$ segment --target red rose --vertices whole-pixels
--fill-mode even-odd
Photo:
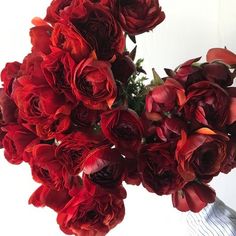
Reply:
[[[47,13],[45,19],[45,21],[47,21],[52,24],[56,23],[56,22],[60,21],[60,15],[63,10],[71,4],[73,0],[53,0],[50,5],[47,9]]]
[[[36,26],[30,29],[30,32],[31,42],[33,46],[32,48],[32,52],[41,52],[47,55],[48,54],[51,52],[50,45],[51,47],[51,39],[50,41],[52,31],[52,27],[48,25],[45,24],[45,25]]]
[[[95,110],[92,110],[83,105],[82,101],[81,103],[80,101],[79,104],[72,110],[71,115],[71,121],[73,125],[79,128],[90,128],[94,126],[99,119],[99,112]]]
[[[119,53],[123,54],[125,43],[125,39],[124,35],[120,26],[115,19],[108,8],[101,4],[96,4],[85,0],[84,2],[78,1],[72,6],[67,9],[67,13],[64,17],[68,20],[71,25],[76,28],[77,32],[81,34],[89,43],[92,48],[94,49],[99,60],[108,60],[112,59],[115,54]]]
[[[49,207],[57,212],[58,212],[64,208],[64,207],[71,199],[72,198],[69,194],[67,189],[62,189],[59,191],[57,191],[53,189],[51,189],[44,185],[41,185],[31,196],[29,200],[29,204],[33,204],[36,207],[42,207],[46,206]]]
[[[64,51],[57,48],[52,48],[52,53],[45,57],[44,60],[41,65],[45,78],[52,89],[58,94],[63,93],[69,101],[74,102],[75,102],[75,98],[73,95],[70,85],[69,81],[71,81],[73,77],[73,73],[76,66],[75,62],[71,57],[69,53]]]
[[[85,154],[84,156],[85,151],[86,151],[90,150],[97,146],[101,141],[100,137],[96,137],[88,133],[76,132],[65,136],[59,142],[60,144],[56,147],[55,154],[58,161],[63,165],[67,172],[71,174],[72,175],[77,175],[81,172],[83,168],[83,164],[85,160]]]
[[[79,62],[83,59],[88,57],[91,53],[95,59],[97,55],[93,55],[91,46],[88,43],[79,33],[75,31],[74,27],[64,24],[60,23],[56,23],[54,26],[51,38],[52,44],[53,46],[61,49],[70,53],[71,57],[77,62]]]
[[[230,125],[229,128],[230,133],[233,135],[235,135],[235,129],[234,127],[236,123],[236,108],[235,110],[236,104],[236,87],[231,87],[227,89],[227,93],[229,94],[229,101],[228,114],[227,125]]]
[[[151,30],[159,24],[165,19],[165,15],[163,11],[161,11],[158,0],[136,0],[138,1],[133,0],[125,1],[127,0],[123,0],[119,1],[119,20],[123,28],[128,34],[133,35],[140,34],[145,32]]]
[[[191,182],[187,184],[186,184],[182,190],[176,192],[176,193],[172,194],[172,202],[174,207],[183,212],[189,211],[189,210],[193,212],[198,212],[202,210],[208,203],[212,203],[215,201],[216,195],[215,191],[211,188],[208,185],[196,182]]]
[[[12,88],[13,81],[19,76],[19,73],[21,64],[18,62],[10,62],[12,63],[7,63],[4,69],[2,70],[1,75],[1,79],[3,83],[3,87],[5,92],[6,92],[8,96],[11,96]]]
[[[24,161],[28,161],[26,157],[27,153],[28,149],[32,147],[36,144],[40,142],[36,135],[31,132],[20,125],[9,125],[3,128],[7,132],[2,142],[5,150],[4,151],[5,158],[12,164],[20,164],[24,159]]]
[[[118,150],[114,148],[112,149],[108,146],[104,145],[96,148],[88,152],[85,158],[83,165],[84,178],[87,178],[92,182],[104,188],[113,188],[117,186],[121,185],[122,182],[124,177],[124,160],[122,156]]]
[[[97,191],[92,195],[84,189],[76,196],[72,198],[62,211],[59,212],[57,219],[57,221],[63,231],[72,233],[77,235],[90,236],[104,236],[113,228],[123,220],[125,213],[124,205],[123,200],[115,195],[105,191]]]
[[[100,123],[102,131],[107,139],[111,141],[118,148],[124,151],[132,151],[135,156],[135,153],[139,151],[143,135],[143,127],[141,122],[137,114],[133,110],[120,107],[110,111],[102,113]]]
[[[164,84],[157,86],[152,90],[149,93],[146,97],[146,115],[148,119],[155,121],[162,119],[162,116],[166,116],[169,113],[178,112],[174,108],[177,106],[181,106],[185,103],[186,99],[185,95],[185,91],[182,85],[177,81],[171,78],[168,78],[164,83]]]
[[[177,171],[177,164],[174,158],[174,154],[170,150],[171,148],[169,144],[165,143],[166,144],[151,144],[144,146],[141,152],[139,159],[138,158],[139,164],[139,169],[143,185],[148,191],[153,192],[159,195],[168,194],[175,192],[183,187],[184,181]]]
[[[214,132],[214,131],[207,128],[201,128],[187,138],[185,132],[182,132],[182,139],[178,142],[177,146],[176,155],[176,159],[178,162],[178,170],[182,177],[187,181],[191,181],[197,178],[204,181],[210,181],[214,176],[218,175],[221,169],[222,164],[226,157],[226,149],[227,147],[226,142],[228,139],[226,135],[219,133]]]
[[[187,91],[187,101],[184,107],[185,116],[188,120],[192,121],[196,121],[201,124],[208,126],[217,127],[215,126],[223,127],[226,123],[228,118],[229,108],[229,103],[230,99],[228,94],[223,88],[216,84],[208,81],[200,81],[202,82],[195,83],[190,86]]]
[[[37,144],[32,150],[32,156],[30,162],[32,173],[33,178],[35,181],[47,186],[48,187],[55,190],[59,191],[65,187],[67,186],[67,182],[69,181],[69,177],[67,173],[63,170],[63,166],[55,156],[55,145],[43,144]]]
[[[117,89],[115,81],[111,69],[111,65],[107,62],[94,60],[91,58],[84,60],[76,67],[74,77],[71,83],[72,89],[77,99],[83,102],[85,106],[91,109],[98,110],[105,110],[110,107],[111,107],[115,100],[117,95]]]

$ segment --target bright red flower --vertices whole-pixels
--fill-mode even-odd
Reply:
[[[206,57],[208,62],[212,62],[218,60],[222,61],[227,64],[232,65],[236,65],[236,54],[231,51],[224,48],[213,48],[209,50]]]

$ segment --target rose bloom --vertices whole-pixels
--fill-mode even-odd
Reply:
[[[123,199],[118,197],[114,194],[112,194],[104,190],[99,189],[92,193],[88,192],[86,189],[82,189],[82,190],[77,196],[73,197],[63,209],[58,213],[57,221],[61,228],[64,232],[77,235],[90,236],[104,236],[113,228],[123,220],[125,213]]]
[[[163,11],[161,11],[158,0],[136,0],[138,1],[133,0],[125,1],[127,0],[123,0],[119,1],[119,21],[123,28],[128,34],[133,35],[140,34],[153,29],[165,19],[165,15]]]
[[[209,182],[214,176],[218,175],[220,171],[227,154],[227,147],[226,142],[228,141],[228,137],[224,134],[215,132],[207,128],[201,128],[194,133],[187,137],[186,133],[182,131],[182,138],[178,142],[176,152],[176,159],[178,162],[178,170],[182,177],[187,181],[191,181],[197,178],[201,180]]]
[[[73,26],[69,26],[65,24],[60,23],[56,23],[54,26],[52,33],[51,39],[52,43],[53,46],[61,49],[65,51],[69,52],[70,56],[77,62],[80,62],[81,60],[90,56],[90,53],[94,57],[96,57],[95,53],[92,52],[92,48],[83,36],[79,33],[74,30],[76,30]]]
[[[19,76],[19,74],[21,63],[17,62],[10,62],[12,63],[7,63],[4,69],[2,70],[1,75],[1,80],[3,83],[3,88],[5,92],[6,92],[8,96],[11,96],[12,88],[13,81]]]
[[[4,155],[7,161],[8,161],[12,164],[20,164],[24,159],[24,161],[28,161],[26,157],[25,157],[27,150],[34,146],[34,145],[39,143],[39,140],[37,136],[33,133],[22,126],[17,124],[11,124],[13,125],[8,125],[4,127],[4,131],[7,132],[2,142],[4,149]]]
[[[82,101],[81,103],[80,101],[79,104],[72,110],[70,118],[73,125],[81,129],[87,129],[92,127],[96,124],[99,119],[99,111],[95,110],[92,110],[83,105]]]
[[[110,60],[118,53],[123,53],[125,44],[125,38],[122,30],[120,26],[115,19],[108,8],[102,4],[96,4],[89,1],[75,1],[75,5],[74,3],[73,6],[67,8],[67,12],[63,16],[76,30],[77,32],[81,34],[95,51],[98,59],[101,60]]]
[[[109,62],[93,60],[92,57],[84,60],[76,67],[73,79],[71,82],[71,85],[73,92],[78,100],[82,101],[85,106],[91,109],[98,110],[105,110],[112,106],[116,98],[117,94],[117,89],[115,81],[111,70],[111,66]]]
[[[30,164],[33,178],[35,181],[47,186],[48,187],[55,190],[59,191],[68,185],[69,180],[70,177],[66,171],[64,171],[63,166],[60,162],[55,156],[55,145],[45,144],[39,144],[34,146],[31,153],[32,153]]]
[[[177,170],[177,163],[174,158],[174,153],[171,153],[170,149],[172,149],[168,143],[160,144],[156,143],[154,144],[150,144],[146,145],[142,148],[140,156],[138,160],[139,162],[139,169],[143,185],[148,191],[153,192],[159,195],[168,194],[173,193],[182,188],[185,183],[183,179],[179,174]]]
[[[58,161],[63,165],[67,172],[71,174],[72,175],[77,175],[81,172],[83,168],[83,164],[85,160],[85,151],[91,150],[92,149],[99,145],[99,143],[103,141],[102,140],[99,136],[95,136],[89,133],[84,133],[77,131],[64,136],[63,138],[59,140],[60,144],[56,147],[55,154]]]
[[[182,106],[185,103],[186,99],[185,95],[185,91],[182,85],[176,80],[171,78],[167,78],[167,80],[165,80],[164,84],[157,86],[152,90],[149,93],[146,97],[146,115],[148,119],[155,121],[161,120],[163,115],[164,117],[166,113],[170,113],[177,112],[174,108],[178,106]]]
[[[52,48],[52,53],[45,57],[44,60],[41,65],[45,78],[45,79],[53,90],[57,93],[59,94],[64,93],[67,99],[73,103],[75,103],[75,98],[73,95],[72,90],[70,86],[70,82],[73,76],[74,68],[75,70],[76,65],[75,61],[72,59],[69,53],[62,50],[58,48]]]
[[[45,22],[46,21],[50,23],[53,24],[59,21],[60,19],[60,15],[63,10],[71,4],[73,0],[53,0],[50,5],[47,9],[47,13],[45,18]]]
[[[141,122],[137,114],[133,110],[124,108],[119,106],[118,108],[102,113],[100,123],[102,131],[106,138],[116,145],[116,147],[124,151],[131,151],[134,153],[138,152],[140,148],[143,134],[143,127]]]
[[[194,182],[188,182],[181,190],[176,192],[172,194],[172,200],[173,206],[179,210],[180,211],[184,212],[188,211],[197,212],[201,211],[208,203],[212,203],[215,201],[216,195],[215,191],[207,185],[202,183]]]
[[[226,123],[228,118],[229,108],[229,102],[230,100],[227,91],[215,83],[207,81],[200,81],[202,82],[195,83],[190,86],[187,91],[187,100],[184,106],[184,110],[185,116],[188,120],[192,121],[196,121],[201,124],[208,126],[217,127],[223,127]]]
[[[86,178],[90,181],[104,188],[114,188],[118,186],[122,183],[124,176],[124,159],[118,150],[114,148],[111,149],[110,147],[106,145],[102,145],[88,152],[85,158],[83,165],[84,178]]]

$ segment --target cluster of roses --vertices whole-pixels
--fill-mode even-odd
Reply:
[[[139,168],[141,175],[143,185],[150,191],[160,195],[165,194],[172,194],[172,201],[174,206],[182,211],[190,210],[194,212],[198,212],[209,203],[215,201],[215,191],[207,185],[219,173],[227,173],[236,166],[236,87],[230,87],[236,74],[233,67],[226,64],[227,63],[236,65],[236,55],[224,49],[211,49],[208,54],[208,63],[198,64],[199,58],[187,61],[174,71],[166,69],[167,77],[163,80],[159,80],[159,86],[154,87],[149,93],[146,98],[146,114],[145,129],[146,143],[142,149],[139,160]],[[222,59],[220,62],[214,59]]]
[[[125,212],[123,200],[126,196],[126,192],[122,185],[123,180],[131,184],[140,183],[137,167],[137,159],[141,146],[143,135],[143,126],[139,117],[135,111],[127,108],[127,101],[123,97],[129,77],[134,73],[136,69],[131,56],[125,50],[125,35],[129,35],[133,40],[135,35],[151,30],[164,20],[165,16],[161,9],[157,0],[128,0],[54,0],[48,8],[45,19],[33,18],[34,26],[30,31],[32,50],[24,59],[22,63],[17,62],[7,63],[1,74],[3,85],[0,94],[1,120],[0,143],[5,150],[5,157],[12,164],[28,163],[31,168],[33,179],[42,185],[32,195],[29,202],[36,206],[47,206],[58,212],[58,223],[63,231],[68,234],[102,236],[123,220]]]

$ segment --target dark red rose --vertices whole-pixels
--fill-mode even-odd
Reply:
[[[93,195],[86,191],[87,190],[82,190],[78,195],[72,198],[62,211],[59,212],[57,219],[57,221],[63,231],[70,232],[77,235],[90,236],[104,236],[113,228],[123,220],[125,213],[124,205],[123,200],[115,195],[105,191],[98,191]]]
[[[188,120],[192,121],[196,121],[201,124],[208,126],[217,127],[223,127],[226,123],[228,118],[229,108],[229,103],[230,99],[227,91],[218,85],[214,83],[207,81],[201,81],[190,86],[187,91],[187,101],[184,107],[185,116]]]
[[[180,137],[181,133],[181,130],[186,130],[186,126],[184,122],[181,120],[177,118],[166,118],[165,120],[156,126],[156,133],[157,137],[161,142],[165,142],[169,141],[176,140]]]
[[[216,195],[215,191],[211,188],[208,185],[196,182],[189,182],[191,183],[186,184],[182,190],[176,192],[176,193],[172,194],[172,202],[174,207],[183,212],[190,211],[194,212],[198,212],[202,210],[208,203],[212,203],[215,201]]]
[[[163,144],[159,144],[155,143],[157,144],[152,144],[146,145],[142,148],[140,156],[138,160],[139,162],[139,169],[143,185],[148,191],[153,192],[159,195],[168,194],[173,193],[182,188],[185,183],[183,179],[179,174],[177,170],[177,163],[175,160],[174,153],[171,153],[170,149],[172,149],[168,143]]]
[[[52,45],[70,53],[71,57],[77,62],[80,62],[81,60],[90,56],[90,54],[95,58],[97,57],[96,56],[91,47],[85,39],[77,32],[75,32],[75,29],[71,26],[65,25],[67,24],[56,23],[54,26],[51,38],[52,44]]]
[[[84,60],[76,67],[74,77],[71,83],[72,89],[75,95],[78,100],[82,101],[85,106],[91,109],[98,110],[105,110],[112,106],[116,98],[117,94],[117,89],[115,81],[112,74],[111,67],[110,63],[103,61],[98,61],[91,58]]]
[[[85,39],[89,42],[90,46],[94,49],[99,60],[111,60],[115,54],[119,53],[123,54],[125,43],[125,38],[121,28],[108,8],[101,4],[95,4],[88,1],[77,1],[77,3],[67,9],[68,14],[64,17],[69,19],[68,20]]]
[[[55,153],[56,157],[61,164],[66,168],[66,171],[72,175],[77,175],[81,172],[83,168],[83,164],[85,160],[85,154],[84,156],[85,151],[87,151],[92,149],[97,146],[102,141],[100,137],[95,136],[89,133],[76,132],[65,136],[65,137],[61,139],[59,143],[60,143],[56,148]]]
[[[1,79],[3,83],[3,87],[5,92],[6,92],[8,96],[11,96],[12,88],[13,81],[19,76],[19,74],[21,63],[17,62],[10,62],[12,63],[7,63],[4,69],[2,70],[1,75]]]
[[[124,151],[131,151],[134,153],[138,152],[140,148],[143,135],[143,127],[141,122],[137,114],[133,110],[120,107],[110,111],[102,113],[100,123],[102,131],[107,139],[111,141],[118,148]]]
[[[59,94],[64,93],[67,99],[73,102],[75,102],[75,98],[73,95],[70,85],[70,81],[71,81],[73,77],[73,73],[76,66],[75,62],[71,57],[69,53],[64,51],[57,48],[52,48],[52,53],[47,56],[44,60],[41,65],[43,72],[48,83],[55,92]]]
[[[148,119],[155,121],[162,119],[162,116],[168,116],[169,113],[177,112],[177,110],[173,108],[177,106],[181,106],[185,103],[186,99],[185,95],[185,91],[183,87],[179,82],[174,79],[170,78],[168,78],[164,83],[164,84],[157,86],[152,90],[149,93],[146,97],[146,115]]]
[[[223,163],[222,162],[221,171],[222,172],[224,173],[227,174],[234,168],[236,168],[236,144],[235,146],[236,141],[235,138],[232,138],[227,144],[227,152],[226,157]]]
[[[53,0],[50,5],[47,9],[47,13],[45,19],[48,22],[52,24],[56,23],[56,22],[60,21],[60,15],[66,7],[70,6],[70,5],[73,0]]]
[[[23,76],[18,78],[14,85],[13,91],[12,93],[12,97],[17,106],[19,110],[19,116],[23,119],[32,124],[38,124],[42,123],[50,118],[50,117],[55,119],[61,114],[70,115],[70,106],[65,99],[64,94],[57,94],[52,90],[44,79],[44,77],[41,77],[41,80],[35,80],[34,77],[27,76]]]
[[[41,185],[31,196],[29,200],[29,204],[33,204],[36,207],[45,207],[45,206],[49,207],[57,212],[58,212],[63,209],[66,204],[70,201],[72,197],[69,194],[67,189],[62,189],[59,191],[58,191],[51,189],[44,185]]]
[[[83,105],[82,101],[81,103],[80,101],[79,104],[72,110],[71,115],[71,121],[73,125],[79,128],[89,128],[93,127],[99,119],[99,112],[95,110],[92,110]]]
[[[163,11],[161,11],[158,0],[120,0],[119,3],[119,21],[123,28],[127,33],[131,35],[135,35],[140,34],[153,29],[165,19],[165,15]]]
[[[15,104],[11,98],[7,95],[3,89],[4,88],[0,88],[0,112],[1,116],[0,118],[0,122],[3,126],[3,124],[15,123],[17,120],[17,108]]]
[[[216,62],[212,62],[214,63],[205,63],[201,65],[202,72],[204,77],[209,81],[216,83],[223,87],[225,87],[229,86],[233,84],[233,80],[235,76],[230,72],[229,67],[222,63]]]
[[[88,152],[85,158],[83,165],[84,178],[87,178],[92,182],[104,188],[113,188],[117,186],[121,185],[122,182],[124,177],[124,160],[122,156],[118,150],[114,148],[113,149],[108,146],[104,145],[96,148]]]
[[[36,26],[30,29],[30,34],[32,46],[32,52],[41,52],[47,55],[48,54],[51,52],[50,45],[51,47],[51,39],[50,41],[52,31],[52,27],[48,25],[39,25],[41,26]]]
[[[224,48],[213,48],[209,50],[206,57],[208,62],[213,62],[217,60],[221,61],[229,65],[236,65],[236,54],[231,51]]]
[[[69,177],[67,173],[63,171],[63,167],[59,160],[55,157],[55,149],[56,149],[55,145],[45,144],[39,144],[34,146],[32,150],[32,156],[30,162],[32,173],[33,178],[35,181],[47,186],[48,188],[53,189],[59,191],[63,189],[67,186],[67,181],[69,181]]]
[[[214,176],[218,175],[220,171],[227,154],[227,147],[226,142],[228,139],[226,135],[216,132],[207,128],[201,128],[187,138],[185,132],[182,132],[182,138],[178,141],[176,153],[176,159],[178,162],[178,170],[182,177],[187,181],[191,181],[197,178],[204,181],[210,181]]]
[[[32,148],[35,144],[39,143],[39,140],[36,135],[31,132],[20,125],[16,124],[18,125],[9,125],[5,127],[4,128],[5,132],[7,132],[2,142],[4,149],[4,154],[6,159],[12,164],[20,164],[23,160],[25,161],[29,161],[25,157],[27,154],[28,149]]]
[[[124,83],[126,83],[130,76],[134,73],[136,69],[134,64],[132,60],[129,56],[121,55],[117,57],[115,62],[112,65],[112,71],[115,79],[120,81]]]

